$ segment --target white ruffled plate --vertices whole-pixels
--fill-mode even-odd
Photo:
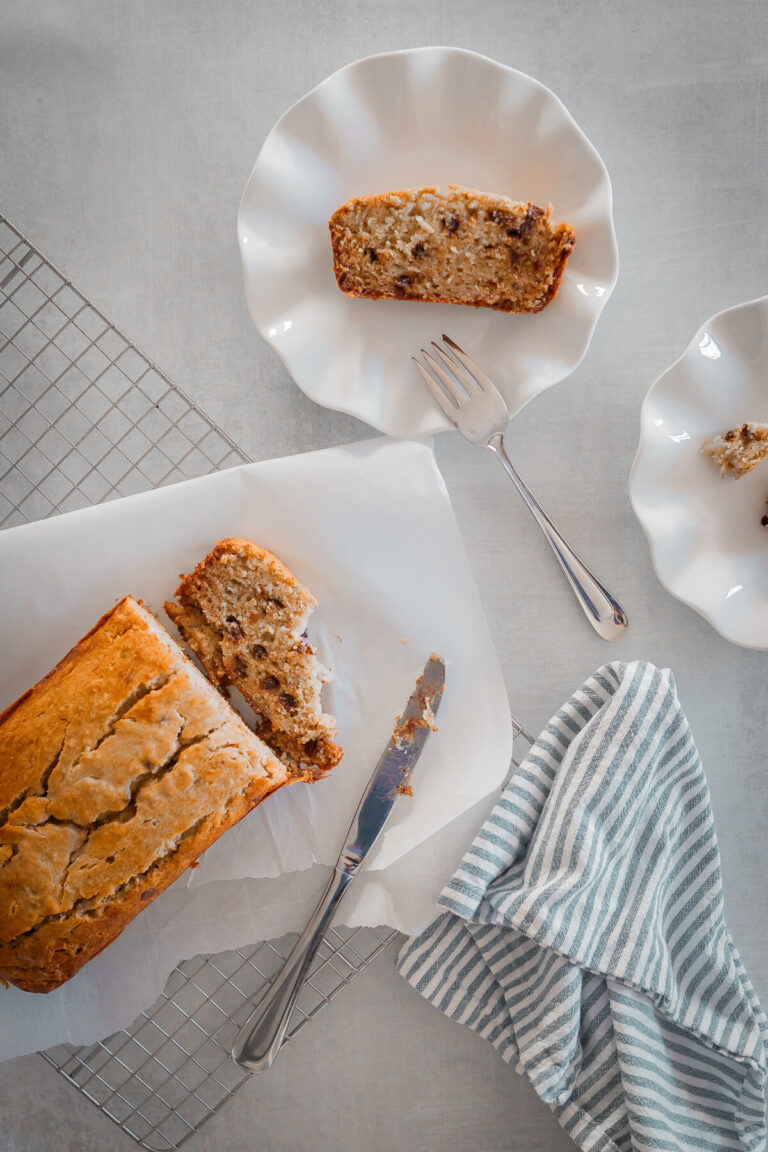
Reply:
[[[703,442],[711,436],[748,421],[768,421],[768,296],[717,313],[699,330],[684,353],[653,385],[643,403],[639,446],[630,480],[630,497],[635,513],[649,540],[655,570],[662,584],[674,595],[701,613],[727,640],[750,647],[768,649],[768,533],[759,521],[768,511],[768,464],[764,463],[739,480],[721,477],[713,461],[699,451]]]
[[[245,190],[237,219],[248,306],[257,329],[274,347],[303,391],[317,403],[352,414],[391,435],[421,435],[448,427],[417,375],[410,356],[445,330],[481,363],[503,390],[512,412],[574,370],[586,352],[596,321],[615,284],[618,267],[609,177],[600,157],[559,100],[542,83],[487,58],[456,48],[423,48],[370,57],[343,68],[306,95],[281,118],[264,143]],[[327,221],[336,208],[353,196],[418,186],[454,183],[552,206],[554,219],[570,221],[577,239],[556,299],[539,315],[513,315],[459,306],[350,299],[336,287]]]

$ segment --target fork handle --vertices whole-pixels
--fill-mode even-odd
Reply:
[[[628,627],[629,619],[624,609],[597,577],[581,560],[550,520],[515,469],[505,451],[502,434],[498,433],[491,438],[487,445],[497,458],[517,489],[544,534],[585,614],[595,631],[603,638],[610,641],[622,635]]]

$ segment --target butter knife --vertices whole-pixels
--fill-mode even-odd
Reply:
[[[431,731],[443,692],[445,669],[442,657],[431,655],[373,773],[353,819],[330,881],[307,925],[275,980],[237,1035],[232,1050],[233,1060],[250,1072],[264,1071],[271,1066],[283,1042],[291,1013],[314,957],[342,900],[379,837],[398,796],[408,792],[410,775]]]

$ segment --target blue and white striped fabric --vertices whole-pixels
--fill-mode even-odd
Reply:
[[[549,723],[521,768],[516,772],[440,899],[447,911],[400,952],[398,969],[422,995],[452,1018],[486,1037],[532,1084],[579,1147],[590,1152],[641,1149],[670,1151],[765,1148],[768,1024],[724,922],[719,858],[706,779],[670,672],[637,662],[611,664],[598,671]]]

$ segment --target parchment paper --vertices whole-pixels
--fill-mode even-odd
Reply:
[[[299,929],[327,871],[316,869],[301,882],[292,874],[334,861],[363,788],[431,651],[447,660],[446,684],[437,733],[430,738],[413,777],[414,797],[400,799],[356,893],[349,896],[344,923],[382,923],[414,931],[428,920],[437,894],[473,831],[456,818],[471,812],[502,783],[510,761],[512,733],[503,679],[442,479],[428,445],[380,440],[247,466],[4,532],[0,536],[0,709],[47,672],[114,601],[128,592],[142,599],[168,624],[161,607],[185,573],[223,536],[245,535],[273,550],[318,597],[320,604],[310,624],[310,636],[336,679],[326,690],[326,705],[338,720],[345,757],[329,779],[283,789],[218,841],[192,870],[141,914],[122,936],[63,988],[43,996],[0,990],[0,1059],[62,1041],[87,1042],[122,1027],[155,998],[177,959],[200,952],[218,950]],[[243,878],[275,878],[225,884]]]

